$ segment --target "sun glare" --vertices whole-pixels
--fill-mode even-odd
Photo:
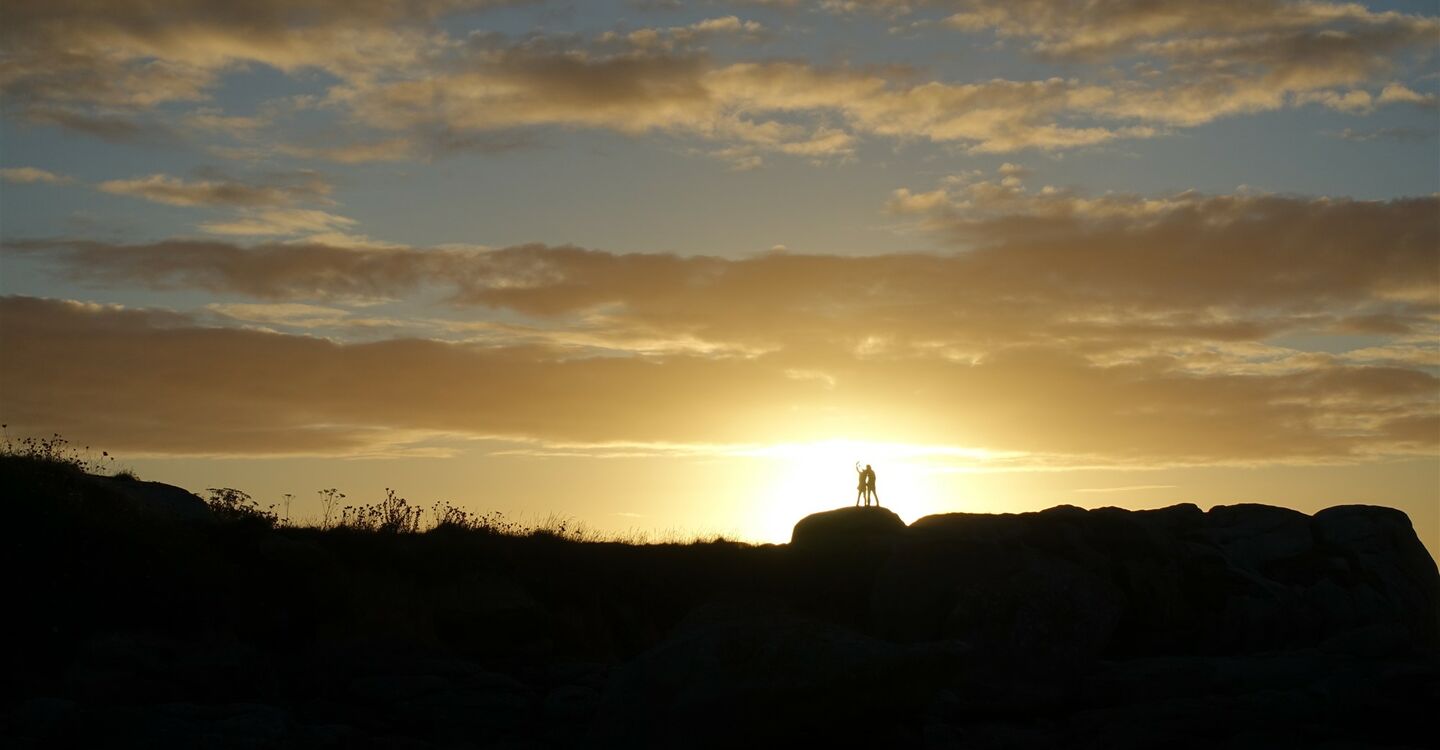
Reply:
[[[843,440],[785,444],[758,449],[749,454],[757,459],[773,462],[772,479],[761,493],[763,505],[753,514],[754,526],[746,531],[757,541],[788,542],[794,524],[806,515],[856,504],[857,469],[871,464],[877,476],[876,488],[881,505],[895,512],[907,523],[929,514],[963,510],[963,497],[947,497],[941,490],[942,465],[937,464],[937,458],[944,455],[955,457],[957,450],[904,444]]]

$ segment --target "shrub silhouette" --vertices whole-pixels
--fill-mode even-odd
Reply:
[[[454,505],[447,501],[438,501],[432,507],[432,519],[430,530],[442,532],[463,531],[498,535],[521,536],[532,533],[521,524],[507,520],[501,512],[478,513],[465,510]]]
[[[352,530],[391,533],[413,533],[419,531],[423,509],[409,505],[406,499],[396,494],[393,489],[386,488],[386,497],[377,504],[358,506],[346,506],[342,511],[340,526]]]
[[[580,543],[618,543],[634,545],[685,545],[729,543],[724,535],[680,530],[612,532],[597,531],[558,513],[536,521],[512,520],[500,511],[479,512],[466,510],[447,501],[433,503],[430,524],[423,523],[424,511],[388,487],[382,501],[367,505],[339,505],[348,496],[335,487],[320,489],[321,516],[318,523],[292,522],[289,514],[294,495],[285,493],[280,504],[261,505],[249,494],[233,487],[207,488],[204,502],[221,523],[273,529],[282,528],[311,532],[333,529],[401,534],[425,531],[460,532],[494,537],[548,539]],[[12,439],[7,431],[0,446],[0,458],[9,477],[26,479],[52,489],[66,486],[68,494],[95,491],[86,485],[87,474],[129,481],[140,481],[132,468],[114,469],[116,458],[103,450],[97,456],[88,446],[79,448],[57,433],[45,438]]]
[[[321,497],[322,511],[321,528],[330,528],[334,517],[334,511],[339,501],[345,499],[346,495],[340,492],[335,488],[327,488],[316,491]]]
[[[466,530],[473,530],[476,526],[471,513],[455,506],[446,501],[439,501],[432,506],[433,530],[451,529]]]
[[[26,463],[34,470],[55,470],[100,475],[112,474],[116,478],[134,480],[139,479],[134,470],[127,468],[114,472],[115,457],[102,450],[97,457],[89,446],[77,448],[57,432],[46,438],[28,437],[16,440],[11,438],[8,432],[8,425],[0,424],[0,430],[4,431],[3,446],[0,446],[0,455]]]
[[[206,488],[209,495],[206,504],[220,521],[231,522],[259,523],[269,527],[275,526],[278,520],[272,505],[264,509],[260,508],[248,493],[232,488]]]

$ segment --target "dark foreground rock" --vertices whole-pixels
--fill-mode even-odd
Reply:
[[[893,511],[877,506],[856,506],[812,514],[800,520],[792,532],[791,547],[801,551],[850,552],[879,548],[886,551],[906,532],[906,525]]]
[[[413,535],[278,529],[201,520],[177,494],[171,511],[136,512],[137,488],[72,482],[47,505],[42,484],[13,482],[30,502],[17,503],[6,551],[16,604],[0,731],[5,747],[663,747],[826,746],[1011,748],[1432,747],[1432,707],[1440,704],[1440,576],[1402,513],[1366,505],[1331,508],[1314,516],[1258,505],[1132,511],[1062,507],[1028,515],[932,515],[906,527],[888,510],[846,508],[801,520],[791,545],[756,547],[726,543],[640,547],[455,531]]]
[[[136,512],[187,523],[206,525],[214,523],[217,519],[202,499],[186,490],[165,483],[126,478],[89,476],[86,481],[102,492],[108,493],[122,500],[126,507]]]
[[[1373,506],[1336,506],[1312,517],[1290,510],[1258,505],[1221,506],[1204,513],[1191,504],[1154,511],[1086,510],[1063,506],[1038,513],[1003,515],[952,514],[918,519],[880,569],[873,594],[875,626],[883,635],[904,640],[957,638],[986,643],[1011,659],[1052,667],[1068,662],[1080,667],[1101,656],[1236,653],[1316,644],[1350,631],[1378,626],[1398,627],[1415,645],[1433,649],[1440,640],[1440,576],[1403,513]]]
[[[792,615],[777,613],[748,615],[683,628],[660,645],[619,668],[607,690],[592,739],[615,747],[633,744],[655,747],[777,745],[788,746],[915,743],[933,693],[964,672],[971,647],[957,642],[899,644],[866,636],[853,630]],[[704,737],[695,734],[703,726]]]

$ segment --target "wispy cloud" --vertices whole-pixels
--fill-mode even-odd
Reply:
[[[1355,49],[1370,53],[1388,51],[1399,45],[1434,46],[1437,40],[1428,37],[1440,29],[1436,19],[1393,12],[1374,12],[1358,4],[1280,0],[1258,0],[1251,2],[1194,3],[1183,0],[1118,0],[1103,3],[1079,4],[1065,0],[957,0],[938,4],[957,8],[957,12],[945,18],[942,25],[964,31],[988,31],[1007,38],[1027,39],[1033,52],[1047,56],[1088,59],[1140,54],[1182,59],[1208,54],[1222,65],[1234,59],[1297,60],[1300,55],[1322,53],[1323,49],[1304,50],[1301,41],[1331,38],[1337,49]],[[1353,65],[1371,60],[1354,58],[1346,63]]]
[[[768,33],[764,25],[756,21],[743,19],[733,15],[706,19],[682,26],[660,27],[646,27],[620,32],[604,32],[595,39],[600,46],[615,45],[622,49],[647,51],[652,50],[672,50],[716,37],[732,37],[744,42],[755,42],[767,37]]]
[[[536,33],[515,40],[487,32],[455,37],[435,21],[450,11],[498,4],[418,0],[354,4],[315,0],[293,8],[236,9],[213,2],[176,3],[163,14],[118,3],[80,13],[64,0],[10,13],[9,67],[0,82],[18,117],[123,138],[148,127],[145,114],[164,104],[197,103],[183,121],[191,131],[244,139],[270,123],[264,115],[226,115],[207,102],[226,73],[251,62],[289,73],[321,69],[335,79],[318,102],[356,130],[339,142],[275,147],[274,152],[349,163],[431,158],[461,144],[495,145],[486,135],[520,132],[546,125],[682,137],[737,166],[754,167],[769,153],[822,162],[852,159],[861,137],[954,144],[981,153],[1072,149],[1124,139],[1151,138],[1225,117],[1316,104],[1359,114],[1387,105],[1435,106],[1436,96],[1399,77],[1406,62],[1434,52],[1440,19],[1320,2],[1197,3],[1127,0],[1094,7],[1047,0],[956,2],[941,27],[1023,41],[1034,54],[1080,66],[1133,59],[1132,73],[1117,79],[1113,71],[1027,80],[916,80],[915,72],[760,58],[718,63],[700,45],[709,38],[763,39],[769,30],[755,21],[730,14],[678,26],[621,29],[589,37]],[[909,11],[903,2],[831,2],[825,8]]]
[[[98,184],[98,189],[113,194],[136,197],[158,203],[179,206],[215,206],[248,208],[287,206],[300,202],[329,203],[330,185],[316,173],[310,172],[271,175],[269,184],[254,184],[230,178],[187,180],[164,174],[153,174],[139,178],[108,180]]]
[[[1346,128],[1330,135],[1344,140],[1358,142],[1391,142],[1412,143],[1421,142],[1436,138],[1440,131],[1436,129],[1416,128],[1401,128],[1356,129]]]
[[[354,219],[314,209],[280,208],[248,211],[233,219],[213,221],[200,224],[202,230],[211,234],[239,236],[280,236],[313,235],[332,232],[342,232],[358,224]]]
[[[22,184],[50,184],[55,185],[66,184],[72,181],[70,177],[34,167],[17,167],[0,169],[0,178],[7,182]]]

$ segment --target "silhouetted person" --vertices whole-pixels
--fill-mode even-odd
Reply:
[[[862,483],[865,488],[865,504],[868,508],[873,497],[876,507],[879,507],[878,494],[876,491],[876,475],[872,467],[867,464],[862,476]]]
[[[867,500],[868,506],[868,497],[866,496],[868,484],[867,483],[867,475],[865,471],[860,469],[858,460],[855,465],[855,469],[857,473],[857,491],[856,506],[859,507],[863,498]]]

